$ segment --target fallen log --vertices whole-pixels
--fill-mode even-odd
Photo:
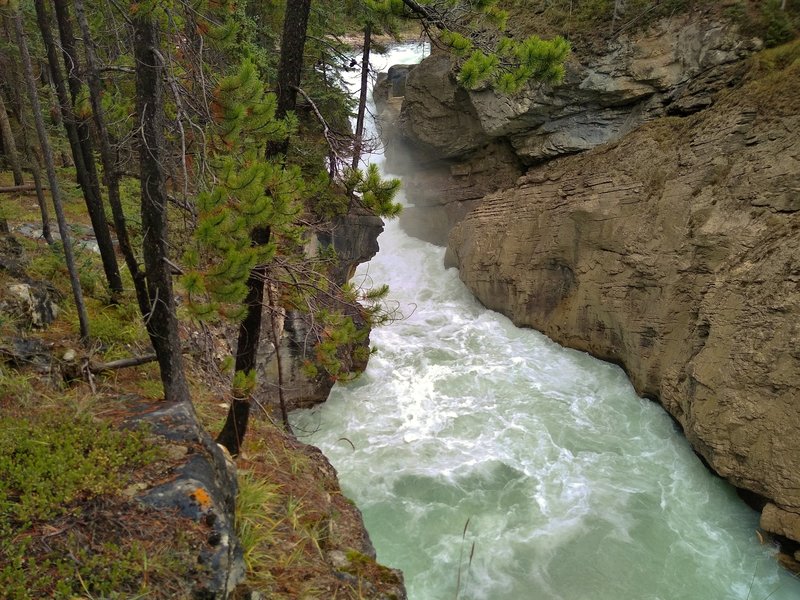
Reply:
[[[156,361],[157,359],[155,353],[143,356],[117,360],[106,363],[91,363],[87,366],[92,373],[97,374],[113,370],[136,366]]]
[[[13,186],[0,186],[0,193],[11,193],[31,191],[35,191],[35,186],[32,182],[28,184],[19,185]],[[48,189],[48,186],[43,186],[43,189]]]

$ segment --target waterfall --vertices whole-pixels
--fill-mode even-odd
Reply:
[[[559,346],[535,331],[518,329],[508,319],[481,306],[459,281],[457,271],[443,268],[443,249],[408,236],[392,221],[379,239],[381,252],[358,272],[356,284],[389,283],[392,297],[405,318],[374,330],[371,343],[377,348],[364,375],[352,383],[336,386],[326,404],[291,415],[300,438],[320,447],[338,471],[343,490],[360,507],[381,562],[404,570],[410,599],[556,600],[786,600],[800,597],[800,583],[777,566],[770,547],[760,545],[756,536],[758,516],[738,499],[732,487],[705,469],[666,413],[655,403],[638,397],[620,368]],[[375,58],[380,67],[420,60],[421,47],[407,44]]]

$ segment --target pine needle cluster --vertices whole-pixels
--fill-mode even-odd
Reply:
[[[187,307],[192,316],[203,319],[220,317],[237,320],[244,317],[247,308],[243,301],[247,293],[246,283],[251,270],[257,265],[269,262],[275,256],[276,248],[274,241],[261,245],[251,245],[251,234],[255,227],[289,231],[299,210],[305,187],[298,169],[284,167],[280,162],[268,159],[266,149],[269,142],[286,137],[294,127],[293,119],[276,119],[276,103],[274,95],[267,93],[253,63],[245,58],[234,73],[220,80],[214,93],[213,108],[215,119],[208,134],[209,158],[208,188],[200,193],[197,198],[198,220],[191,245],[184,254],[183,261],[189,270],[180,280],[188,298]]]
[[[348,170],[345,180],[345,187],[349,196],[357,198],[363,206],[380,216],[390,218],[398,215],[402,211],[402,206],[394,201],[401,185],[400,179],[383,179],[376,164],[370,163],[366,170],[356,169]]]

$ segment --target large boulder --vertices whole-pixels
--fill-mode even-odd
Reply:
[[[4,293],[0,294],[0,312],[5,312],[13,318],[24,328],[43,328],[48,326],[56,319],[60,310],[57,302],[60,298],[58,293],[53,286],[43,282],[19,282],[9,284]]]
[[[62,299],[54,286],[48,282],[32,279],[26,273],[28,259],[21,244],[10,231],[0,232],[0,272],[5,275],[4,283],[0,288],[0,311],[17,324],[21,329],[38,328],[45,328],[55,320],[60,312],[59,303]]]
[[[378,74],[375,85],[373,89],[373,100],[378,111],[382,111],[391,98],[401,98],[405,96],[406,83],[408,75],[416,66],[415,64],[398,64],[390,66],[387,72]]]
[[[404,98],[399,127],[401,134],[409,149],[413,149],[422,159],[452,158],[466,155],[487,143],[490,138],[484,130],[471,102],[469,93],[457,84],[450,56],[443,52],[434,52],[418,66],[409,72],[406,81]]]
[[[800,109],[800,63],[723,95],[713,107],[687,118],[665,118],[643,126],[617,143],[531,169],[512,189],[486,197],[450,234],[448,262],[459,267],[461,278],[485,305],[510,316],[516,324],[539,329],[558,342],[624,365],[638,393],[658,399],[682,426],[691,444],[713,469],[735,485],[770,501],[761,525],[780,535],[800,542],[800,268]]]
[[[131,491],[141,503],[161,510],[172,511],[184,518],[193,520],[207,529],[207,544],[198,551],[198,574],[193,582],[194,598],[227,599],[245,578],[245,565],[242,549],[236,531],[236,505],[237,483],[235,466],[229,455],[214,442],[200,423],[191,402],[165,403],[152,403],[134,398],[129,398],[129,409],[132,413],[126,423],[131,427],[145,422],[154,433],[170,443],[165,449],[175,464],[168,479],[159,485]]]

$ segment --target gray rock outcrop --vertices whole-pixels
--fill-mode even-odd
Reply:
[[[260,381],[274,382],[260,387],[256,393],[259,402],[279,419],[281,399],[289,411],[313,406],[326,400],[335,381],[335,377],[321,369],[316,368],[318,344],[324,341],[324,324],[303,306],[296,309],[284,307],[277,312],[265,305],[264,316],[265,329],[261,339],[258,365]],[[306,249],[309,256],[318,256],[321,252],[333,253],[333,258],[327,260],[327,279],[340,287],[351,279],[358,265],[369,261],[378,251],[378,238],[384,227],[383,220],[362,207],[354,207],[345,215],[336,217],[309,238]],[[357,304],[347,300],[332,286],[325,290],[321,284],[318,289],[307,288],[302,291],[308,294],[307,305],[338,313],[350,318],[358,331],[363,334],[363,338],[343,345],[337,353],[342,375],[362,372],[366,367],[369,350],[369,326]],[[287,292],[270,283],[268,292],[274,300]],[[276,351],[275,336],[278,340]]]
[[[486,306],[510,316],[516,324],[536,328],[560,343],[624,365],[638,393],[658,399],[683,428],[690,443],[718,474],[767,501],[761,527],[795,542],[800,542],[800,203],[800,61],[774,73],[722,95],[712,108],[686,118],[664,118],[645,125],[616,143],[530,169],[514,188],[488,196],[451,231],[447,260],[460,269],[461,278]]]
[[[245,566],[242,549],[235,528],[236,517],[235,513],[237,489],[236,468],[229,455],[214,442],[200,423],[191,402],[169,404],[165,403],[137,405],[132,399],[132,409],[136,414],[128,419],[128,424],[146,423],[150,425],[152,432],[170,441],[177,463],[167,482],[143,491],[137,498],[144,504],[158,509],[175,511],[183,517],[199,523],[207,529],[207,542],[198,554],[198,574],[193,582],[193,593],[196,598],[227,599],[245,579]]]
[[[27,260],[23,247],[13,234],[7,231],[0,233],[0,271],[6,275],[8,280],[0,292],[0,312],[5,313],[22,328],[45,328],[55,320],[60,310],[58,304],[61,300],[59,293],[50,282],[33,279],[26,274]]]

